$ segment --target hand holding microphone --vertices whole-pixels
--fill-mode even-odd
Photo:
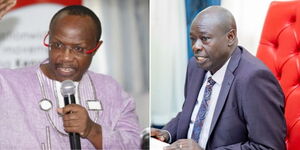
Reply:
[[[75,104],[69,104],[63,108],[59,108],[58,111],[62,116],[63,114],[63,119],[64,127],[66,132],[72,132],[79,133],[81,137],[86,138],[89,134],[91,130],[94,123],[89,117],[89,116],[85,108],[79,105]]]
[[[80,136],[84,138],[88,136],[91,130],[94,123],[93,122],[89,117],[88,113],[85,108],[81,106],[76,104],[75,99],[75,86],[72,80],[66,80],[62,82],[61,91],[62,94],[64,98],[65,106],[64,108],[60,109],[58,109],[58,111],[62,116],[63,114],[63,124],[65,131],[69,133],[70,145],[71,149],[81,149]]]

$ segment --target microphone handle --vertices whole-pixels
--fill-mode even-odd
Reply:
[[[68,104],[76,104],[75,97],[73,94],[72,95],[64,96],[64,100],[65,106],[70,105]],[[72,103],[70,103],[70,102],[71,102]]]
[[[71,150],[79,150],[81,149],[80,136],[78,133],[71,132],[70,134],[69,132],[69,138]],[[75,100],[75,96],[73,94],[71,95],[66,96],[68,97],[64,97],[65,106],[70,104],[70,100],[71,102],[71,104],[76,104]]]
[[[71,132],[70,134],[69,132],[69,138],[71,150],[81,150],[81,148],[80,137],[78,133]]]
[[[73,93],[72,95],[70,95],[71,104],[76,104],[75,99],[75,97]]]

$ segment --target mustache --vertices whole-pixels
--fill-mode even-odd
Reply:
[[[207,55],[202,52],[202,54],[200,51],[196,51],[194,54],[194,57],[209,57]]]
[[[77,68],[74,64],[62,63],[55,63],[55,67],[58,68],[72,68],[76,69]]]
[[[194,57],[202,57],[207,58],[209,56],[203,55],[198,55],[194,54]]]

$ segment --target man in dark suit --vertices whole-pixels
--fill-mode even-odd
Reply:
[[[151,129],[151,136],[172,144],[164,149],[180,149],[199,150],[204,149],[208,150],[215,149],[234,149],[238,150],[243,149],[276,149],[281,150],[285,149],[285,143],[286,127],[284,117],[284,95],[277,80],[264,64],[242,47],[238,46],[237,32],[236,25],[233,15],[227,9],[217,6],[212,6],[204,10],[197,15],[193,21],[190,33],[190,38],[192,42],[192,48],[195,56],[189,62],[186,75],[185,94],[185,100],[181,112],[166,125],[163,130],[155,129]]]

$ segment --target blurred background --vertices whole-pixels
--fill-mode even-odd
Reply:
[[[42,45],[42,41],[48,30],[50,20],[55,13],[66,5],[75,4],[82,4],[95,12],[101,20],[102,26],[102,37],[103,43],[97,54],[95,55],[92,63],[90,69],[96,72],[106,74],[113,76],[129,94],[133,96],[137,105],[137,111],[140,120],[141,128],[149,127],[149,0],[74,0],[70,1],[64,0],[18,0],[15,8],[2,18],[0,22],[0,55],[2,56],[0,60],[0,68],[17,68],[31,65],[39,63],[48,57],[48,49]]]
[[[237,32],[239,41],[239,45],[241,45],[255,55],[257,50],[265,18],[269,5],[272,0],[175,0],[150,0],[150,52],[151,60],[150,72],[151,84],[150,88],[151,98],[151,122],[152,126],[160,128],[164,126],[169,121],[180,111],[184,100],[184,88],[185,76],[188,59],[193,56],[191,49],[189,38],[189,29],[192,21],[196,14],[205,8],[212,5],[220,5],[231,11],[235,18],[237,23]]]

